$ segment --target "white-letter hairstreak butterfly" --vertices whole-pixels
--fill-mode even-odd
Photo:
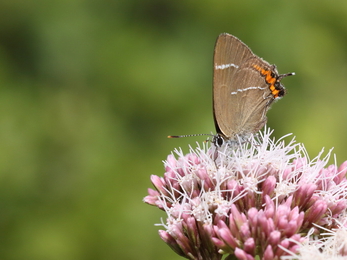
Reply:
[[[266,114],[274,100],[283,97],[286,92],[284,87],[280,82],[283,77],[294,75],[294,73],[283,74],[279,74],[275,65],[271,65],[253,53],[247,45],[234,36],[226,33],[223,33],[218,36],[215,46],[214,54],[213,101],[213,108],[214,120],[217,133],[212,142],[219,146],[225,142],[236,141],[238,137],[243,139],[258,131],[266,124],[267,120]],[[181,136],[168,136],[172,138]]]

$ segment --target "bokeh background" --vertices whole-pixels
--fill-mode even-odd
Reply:
[[[205,141],[205,137],[167,139],[166,135],[204,133],[214,132],[211,107],[212,59],[215,40],[221,32],[228,32],[242,39],[256,54],[277,65],[280,73],[296,72],[296,76],[282,80],[288,90],[287,96],[275,104],[268,114],[268,125],[275,130],[274,136],[278,137],[292,132],[298,141],[304,143],[311,158],[315,157],[324,146],[328,150],[334,146],[338,164],[347,159],[347,2],[342,0],[334,1],[257,1],[207,0],[203,1],[119,0],[2,1],[0,6],[0,259],[52,260],[117,259],[156,259],[167,260],[180,259],[159,238],[156,225],[164,213],[141,202],[150,184],[150,174],[163,175],[162,161],[174,148],[181,147],[186,151],[189,144]]]

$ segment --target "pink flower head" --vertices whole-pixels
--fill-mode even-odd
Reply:
[[[316,158],[310,161],[303,145],[292,140],[286,146],[283,138],[276,142],[270,138],[271,132],[268,128],[255,136],[251,136],[248,141],[234,145],[225,144],[221,147],[205,144],[194,149],[190,147],[190,153],[185,156],[181,150],[175,150],[177,157],[170,155],[165,163],[165,172],[163,177],[154,176],[150,177],[156,190],[149,189],[144,201],[165,211],[167,215],[165,223],[160,224],[166,229],[159,231],[160,237],[178,254],[189,259],[222,259],[223,254],[235,259],[254,259],[258,258],[266,260],[299,258],[305,254],[303,245],[307,245],[315,236],[315,241],[320,241],[320,252],[322,247],[331,248],[330,244],[321,242],[323,237],[327,237],[326,231],[339,227],[339,231],[347,227],[341,219],[345,214],[347,205],[347,182],[346,178],[347,166],[346,162],[339,167],[332,165],[326,167],[329,155],[322,159]],[[347,242],[340,239],[335,244],[336,254],[347,256]]]

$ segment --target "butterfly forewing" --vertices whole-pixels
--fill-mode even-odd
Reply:
[[[215,46],[214,59],[213,103],[215,124],[217,132],[227,139],[236,139],[235,134],[244,135],[255,132],[262,128],[266,122],[266,113],[270,105],[274,99],[264,77],[260,76],[260,72],[255,69],[254,65],[270,69],[271,65],[253,54],[251,50],[245,44],[235,37],[229,34],[221,34],[218,38]]]

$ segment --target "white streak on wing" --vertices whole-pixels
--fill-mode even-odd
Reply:
[[[266,88],[256,87],[247,87],[249,88],[241,89],[237,89],[237,91],[233,92],[231,92],[231,95],[235,95],[241,92],[245,92],[245,91],[258,89],[260,90],[264,90],[267,88],[265,87]]]
[[[216,70],[221,69],[225,69],[231,67],[233,67],[238,68],[239,66],[235,64],[231,63],[229,64],[215,65],[215,68]]]

